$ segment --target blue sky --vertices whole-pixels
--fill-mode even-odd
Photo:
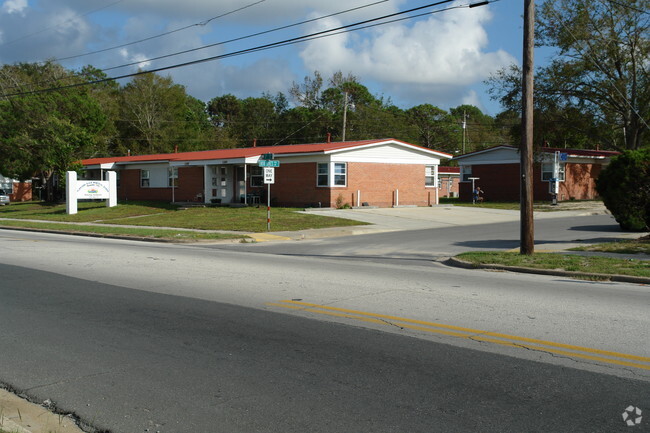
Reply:
[[[103,69],[133,63],[137,65],[107,71],[109,77],[128,73],[140,68],[149,69],[214,56],[307,34],[428,4],[433,1],[399,0],[311,0],[300,2],[291,0],[0,0],[0,63],[41,61],[50,58],[60,59],[100,50],[106,51],[59,61],[66,67],[77,68],[88,63]],[[352,73],[375,94],[390,98],[403,109],[426,102],[446,109],[465,103],[476,105],[489,114],[497,114],[501,108],[486,95],[483,81],[498,68],[521,62],[523,1],[501,0],[486,6],[472,8],[462,7],[414,19],[294,45],[168,71],[176,83],[184,85],[189,93],[204,101],[230,92],[240,97],[259,96],[264,92],[287,92],[291,85],[318,70],[326,78],[339,69],[345,74]],[[155,61],[146,61],[151,58],[191,49],[374,3],[378,3],[359,10],[261,36]],[[189,28],[143,42],[112,49],[107,49],[179,29]],[[474,1],[458,0],[426,11],[466,5]]]

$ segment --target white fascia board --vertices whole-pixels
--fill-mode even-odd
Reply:
[[[457,162],[459,166],[480,165],[490,165],[513,164],[520,164],[520,159],[506,159],[508,160],[490,161],[479,161],[479,162],[468,160],[463,161],[459,160]]]
[[[117,162],[113,165],[117,166],[121,166],[142,165],[168,165],[170,161],[162,160],[156,160],[154,161],[137,161],[121,162]]]
[[[329,159],[333,162],[352,162],[363,163],[386,164],[398,164],[421,165],[440,165],[440,159],[433,157],[428,158],[408,159],[393,158],[389,159],[378,157],[379,158],[359,157],[352,157],[344,155],[334,155]]]
[[[346,152],[351,152],[365,149],[375,147],[386,145],[394,145],[403,148],[411,150],[411,151],[427,155],[435,155],[435,157],[439,159],[442,158],[451,159],[452,156],[444,153],[424,148],[412,146],[406,143],[401,142],[393,140],[386,140],[384,141],[376,142],[363,145],[359,146],[355,146],[344,148],[335,149],[323,152],[326,154],[334,154]]]
[[[169,165],[175,167],[201,166],[214,165],[240,165],[245,163],[249,163],[249,161],[246,161],[245,158],[232,158],[230,159],[221,159],[203,160],[181,161],[170,161]]]
[[[455,160],[459,161],[463,159],[470,158],[486,153],[489,153],[500,150],[512,150],[517,151],[517,149],[511,146],[506,145],[502,145],[500,146],[494,147],[478,151],[463,155],[460,155],[452,158]]]

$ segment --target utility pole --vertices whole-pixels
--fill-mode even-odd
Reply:
[[[344,107],[343,120],[342,137],[342,141],[345,142],[346,140],[346,124],[347,118],[348,98],[348,93],[346,90],[345,94]]]
[[[463,114],[462,131],[463,135],[462,136],[462,154],[465,154],[466,133],[467,117],[466,110],[464,110]]]
[[[530,255],[534,254],[534,230],[533,207],[533,113],[534,57],[534,23],[535,9],[534,0],[524,0],[524,22],[523,55],[522,110],[522,139],[520,157],[521,184],[520,189],[520,220],[521,224],[520,243],[520,254]]]

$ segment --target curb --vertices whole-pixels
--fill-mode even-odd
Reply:
[[[0,225],[0,229],[9,230],[28,232],[33,232],[88,237],[97,238],[138,241],[145,242],[182,244],[206,242],[215,243],[238,243],[247,237],[219,240],[220,239],[197,240],[185,240],[165,239],[149,237],[105,234],[97,233],[76,231],[51,229],[31,228],[8,226]],[[244,236],[252,237],[247,232]]]
[[[575,278],[587,278],[610,281],[650,285],[650,278],[629,276],[612,274],[584,273],[586,272],[565,271],[551,270],[511,266],[488,264],[477,264],[451,257],[441,263],[451,266],[467,269],[483,269],[500,270],[514,272],[545,275],[556,276],[561,276]]]

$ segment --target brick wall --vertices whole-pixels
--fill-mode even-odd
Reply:
[[[519,201],[519,191],[520,187],[519,164],[500,164],[496,165],[472,165],[472,177],[481,178],[474,183],[484,191],[484,200],[489,201]],[[564,201],[573,199],[580,200],[596,199],[598,195],[595,186],[596,179],[602,170],[602,166],[598,164],[576,164],[566,163],[565,168],[565,182],[560,182],[558,201]],[[533,196],[535,201],[550,201],[552,198],[549,192],[549,182],[541,180],[541,164],[534,164],[533,171]],[[460,200],[465,201],[472,201],[472,195],[471,182],[461,182],[460,189]]]
[[[203,193],[204,189],[204,174],[203,167],[179,167],[178,173],[179,179],[178,186],[172,194],[172,189],[168,187],[140,187],[140,169],[125,169],[120,171],[120,184],[118,188],[118,200],[134,200],[167,201],[186,202],[199,200],[197,196]]]
[[[9,194],[11,202],[17,202],[32,201],[32,182],[14,182],[13,185],[12,192]]]
[[[395,191],[399,189],[399,205],[411,205],[426,206],[435,203],[435,188],[425,188],[425,170],[424,165],[352,163],[347,163],[347,187],[317,187],[317,163],[306,163],[284,164],[276,169],[275,182],[271,187],[271,198],[276,205],[298,207],[320,206],[325,207],[336,207],[339,200],[342,204],[357,205],[357,194],[360,190],[361,203],[367,202],[370,206],[389,207],[395,205]]]
[[[321,188],[316,186],[317,178],[316,169],[317,163],[293,163],[291,164],[284,164],[275,169],[275,184],[271,185],[271,194],[272,202],[278,205],[290,207],[318,207],[320,202],[321,207],[331,207],[331,199],[329,188]],[[266,185],[262,192],[263,197],[266,197]]]

